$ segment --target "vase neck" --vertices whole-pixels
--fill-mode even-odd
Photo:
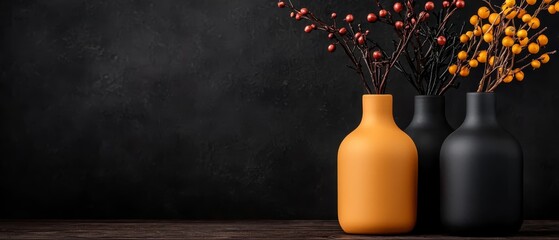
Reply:
[[[467,93],[467,106],[466,117],[464,123],[466,125],[498,125],[495,108],[495,93]]]
[[[363,104],[363,114],[362,118],[361,125],[382,124],[395,124],[393,116],[392,107],[392,95],[384,94],[368,94],[363,96],[362,100]]]
[[[441,123],[447,124],[445,112],[445,101],[444,96],[417,95],[415,98],[414,114],[412,119],[412,123],[417,124],[427,123],[429,124],[433,123],[437,124]]]

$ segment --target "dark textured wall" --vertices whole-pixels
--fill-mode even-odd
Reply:
[[[304,25],[287,18],[288,12],[277,9],[275,1],[85,0],[45,0],[41,1],[1,1],[0,6],[1,17],[0,128],[0,218],[160,218],[336,218],[336,155],[338,144],[358,123],[360,116],[360,85],[355,75],[344,66],[346,60],[341,50],[331,55],[325,51],[327,44],[324,34],[306,34],[301,31]],[[559,121],[559,80],[556,76],[559,60],[555,60],[536,73],[529,73],[526,82],[510,84],[499,89],[498,113],[503,125],[521,140],[525,155],[525,210],[527,218],[559,218],[559,152],[556,126]],[[395,74],[388,90],[395,95],[395,116],[398,124],[404,128],[412,116],[413,89]],[[465,91],[474,90],[474,76],[463,81],[463,88],[448,93],[448,119],[454,127],[463,120]],[[329,13],[333,8],[344,14],[351,10],[363,17],[367,11],[368,1],[309,1],[307,6],[318,13]],[[552,45],[559,46],[559,22],[556,17],[549,35]]]

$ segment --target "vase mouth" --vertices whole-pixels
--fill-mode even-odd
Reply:
[[[387,99],[392,99],[392,95],[390,94],[364,94],[362,98],[364,100],[380,99],[384,99],[389,100]]]
[[[496,97],[495,93],[489,92],[467,92],[466,107],[466,117],[464,121],[463,125],[473,126],[484,125],[484,126],[491,125],[499,125],[496,116]]]
[[[363,96],[392,96],[392,94],[363,94]]]
[[[386,123],[390,123],[395,125],[394,119],[392,114],[393,100],[392,95],[388,94],[364,94],[362,98],[363,116],[360,125],[373,125],[377,124],[381,122]]]
[[[493,95],[496,93],[492,92],[467,92],[467,95]]]
[[[418,99],[437,99],[444,98],[444,96],[440,95],[415,95],[415,98]]]

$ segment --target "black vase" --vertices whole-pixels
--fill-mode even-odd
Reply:
[[[439,172],[440,168],[439,164],[440,150],[445,138],[453,131],[447,121],[445,113],[445,100],[443,96],[435,96],[421,95],[415,97],[415,106],[413,119],[405,131],[415,142],[418,152],[418,194],[417,223],[414,232],[433,232],[440,229],[440,213]]]
[[[467,93],[467,113],[463,124],[445,140],[441,149],[440,167],[441,181],[441,219],[443,227],[451,233],[459,235],[494,235],[511,234],[517,232],[522,224],[523,186],[523,157],[521,148],[517,140],[513,136],[500,126],[496,118],[494,93]]]

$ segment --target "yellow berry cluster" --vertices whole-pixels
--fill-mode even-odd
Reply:
[[[559,0],[504,0],[500,8],[494,6],[487,0],[488,6],[483,6],[478,9],[476,14],[470,17],[469,22],[474,28],[462,34],[459,39],[463,46],[463,50],[457,53],[457,63],[449,66],[448,70],[450,74],[465,77],[469,76],[471,69],[483,65],[484,70],[478,91],[487,91],[492,92],[501,82],[508,83],[515,79],[519,81],[525,80],[523,69],[530,66],[534,69],[540,68],[542,64],[549,62],[550,55],[556,51],[542,52],[550,40],[543,32],[547,29],[541,28],[541,22],[538,17],[541,13],[546,11],[550,14],[555,14],[559,9]]]

